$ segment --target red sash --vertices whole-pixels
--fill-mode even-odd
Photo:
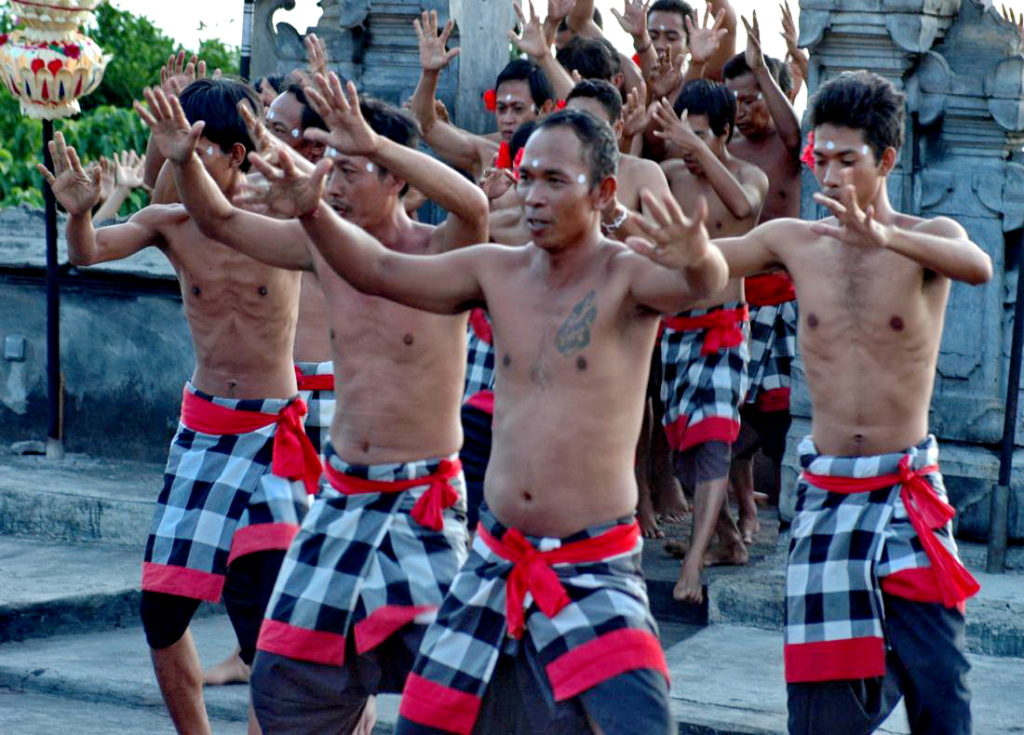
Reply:
[[[475,334],[479,339],[488,344],[493,344],[493,330],[484,310],[479,308],[475,308],[470,311],[469,320],[469,324]]]
[[[796,296],[795,288],[791,279],[787,273],[782,271],[775,273],[770,273],[750,276],[745,279],[745,294],[747,303],[751,306],[770,306],[777,305],[795,300]]]
[[[219,405],[199,397],[186,388],[183,393],[182,422],[189,428],[202,433],[220,435],[248,433],[276,423],[277,427],[273,445],[272,470],[274,475],[291,480],[301,479],[310,495],[316,493],[322,468],[319,458],[304,429],[303,418],[307,412],[306,403],[301,399],[295,399],[278,414],[236,410]]]
[[[670,316],[662,318],[665,327],[680,331],[703,329],[708,330],[705,334],[701,351],[702,355],[713,354],[723,349],[737,347],[742,344],[744,338],[742,323],[749,320],[749,310],[746,304],[734,309],[716,310],[706,314],[692,317],[682,316]]]
[[[295,373],[299,391],[333,391],[335,388],[335,379],[333,374],[306,375],[302,372],[300,367],[296,364],[295,369]]]
[[[530,592],[543,613],[551,619],[571,601],[568,594],[551,565],[559,563],[575,564],[598,561],[613,556],[629,552],[635,547],[640,531],[638,524],[617,525],[599,536],[565,544],[556,549],[542,552],[537,550],[517,528],[509,529],[499,541],[481,525],[477,527],[477,533],[490,549],[503,558],[514,563],[506,584],[506,612],[509,635],[517,639],[521,637],[525,627],[524,605],[526,592]]]
[[[440,461],[437,470],[430,475],[413,479],[393,481],[376,481],[350,476],[339,471],[328,463],[324,468],[328,480],[335,489],[344,494],[351,495],[370,493],[394,493],[425,485],[430,486],[416,502],[411,512],[412,517],[420,524],[435,531],[441,531],[443,527],[443,510],[454,505],[459,500],[459,494],[449,481],[458,475],[462,467],[461,463],[458,459],[452,460],[445,459]]]
[[[941,528],[955,516],[956,509],[940,498],[925,478],[927,474],[938,471],[938,465],[932,465],[916,470],[910,468],[911,457],[907,455],[900,460],[898,472],[869,478],[855,478],[818,475],[804,471],[803,476],[811,484],[827,491],[848,494],[880,490],[897,484],[901,485],[901,497],[913,526],[931,563],[944,606],[952,608],[979,591],[979,583],[955,556],[936,537],[932,530]]]

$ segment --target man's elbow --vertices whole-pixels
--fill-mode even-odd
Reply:
[[[84,267],[93,265],[96,261],[93,253],[86,253],[77,251],[69,247],[68,252],[68,261],[70,265],[77,267]]]
[[[993,269],[991,257],[987,253],[982,253],[980,258],[973,265],[973,267],[963,280],[970,285],[982,285],[991,281],[993,274]]]

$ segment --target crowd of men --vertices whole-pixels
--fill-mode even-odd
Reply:
[[[206,73],[199,60],[173,56],[136,110],[152,132],[145,159],[119,158],[107,171],[152,188],[152,204],[119,223],[94,229],[94,210],[112,191],[100,166],[85,166],[59,135],[52,147],[55,171],[42,170],[68,216],[69,257],[78,266],[123,258],[151,245],[162,250],[177,273],[196,356],[145,553],[141,613],[157,679],[177,731],[209,734],[199,659],[187,626],[201,601],[223,601],[239,639],[239,654],[212,678],[249,677],[252,733],[371,733],[378,692],[402,693],[398,733],[669,733],[668,673],[639,563],[643,544],[692,511],[690,542],[672,548],[683,557],[675,598],[700,603],[705,565],[745,563],[758,532],[758,494],[777,499],[789,423],[789,386],[797,335],[813,407],[812,434],[799,443],[801,474],[787,571],[785,659],[791,733],[869,733],[903,695],[914,733],[970,733],[962,604],[979,586],[957,559],[928,411],[950,281],[980,284],[991,279],[991,261],[955,221],[900,214],[889,203],[885,179],[898,160],[904,126],[903,96],[883,78],[853,69],[822,84],[808,104],[812,138],[805,150],[793,102],[809,66],[787,8],[782,9],[788,59],[765,57],[757,17],[746,20],[746,50],[736,54],[737,15],[727,0],[696,10],[681,0],[626,0],[616,19],[633,39],[633,55],[608,43],[591,0],[549,0],[545,18],[521,8],[508,40],[519,53],[480,100],[494,111],[497,132],[483,136],[458,128],[436,97],[439,79],[459,51],[447,46],[453,27],[429,11],[416,20],[422,75],[406,110],[366,97],[332,73],[318,39],[307,37],[311,69],[250,85]],[[820,221],[799,220],[801,156],[822,189],[813,197],[831,215]],[[771,466],[766,486],[756,489],[752,462],[759,451]],[[435,227],[415,215],[427,200],[447,214]]]

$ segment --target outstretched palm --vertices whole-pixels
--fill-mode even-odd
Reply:
[[[146,88],[143,93],[148,104],[148,109],[137,101],[133,104],[141,119],[150,128],[153,141],[162,155],[173,163],[186,163],[194,153],[205,124],[202,120],[190,125],[177,97],[173,95],[168,97],[160,88]]]
[[[59,131],[48,145],[55,171],[51,172],[41,164],[36,166],[52,190],[57,201],[72,215],[81,215],[91,211],[100,200],[100,178],[101,172],[98,165],[87,172],[83,167],[74,148],[66,145],[63,135]]]
[[[714,18],[714,22],[709,25],[710,19],[710,4],[706,9],[701,27],[696,27],[688,15],[685,20],[689,41],[689,47],[692,61],[699,64],[707,62],[719,48],[721,42],[728,33],[728,29],[723,27],[725,20],[725,9],[720,9]]]
[[[308,129],[305,133],[306,138],[315,142],[322,143],[342,153],[370,157],[376,152],[380,142],[379,136],[372,130],[363,117],[360,109],[357,90],[353,82],[347,82],[347,93],[343,90],[339,78],[331,72],[326,78],[321,75],[316,76],[316,89],[307,86],[306,93],[311,106],[323,119],[329,129],[329,133],[316,129]]]
[[[611,11],[618,21],[623,30],[635,38],[642,38],[648,31],[647,20],[649,0],[625,0],[623,12],[619,12],[613,7]]]
[[[461,51],[457,48],[446,50],[447,41],[454,27],[453,21],[449,19],[446,23],[442,32],[438,35],[438,20],[436,11],[424,11],[419,18],[413,21],[419,43],[420,61],[423,71],[438,72],[446,67]]]
[[[705,224],[707,213],[706,200],[702,197],[698,200],[697,209],[693,218],[686,217],[671,193],[664,193],[658,198],[649,189],[645,189],[640,193],[645,216],[637,219],[636,224],[645,235],[627,238],[627,244],[636,252],[667,268],[675,270],[684,270],[698,262],[706,255],[710,247],[710,241]]]
[[[247,210],[279,218],[288,219],[308,215],[316,211],[321,200],[327,173],[332,168],[332,160],[326,159],[319,162],[310,175],[305,174],[297,169],[289,154],[282,150],[277,153],[276,166],[258,154],[253,154],[249,157],[253,167],[264,178],[260,183],[245,182],[239,195],[235,198],[234,203]]]
[[[755,9],[752,15],[752,22],[748,22],[745,16],[741,18],[747,33],[748,40],[745,52],[745,60],[748,67],[753,73],[766,68],[766,63],[761,46],[759,26]]]
[[[522,34],[518,36],[513,29],[508,31],[509,40],[514,44],[524,53],[531,57],[536,58],[544,56],[550,49],[541,20],[536,14],[531,0],[529,4],[530,14],[529,20],[525,17],[521,3],[516,0],[513,7],[519,21],[522,26]]]

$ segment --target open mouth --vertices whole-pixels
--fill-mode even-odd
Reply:
[[[542,231],[550,225],[550,221],[537,218],[532,218],[528,217],[525,221],[528,230],[532,233],[537,233]]]

